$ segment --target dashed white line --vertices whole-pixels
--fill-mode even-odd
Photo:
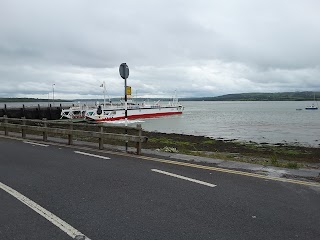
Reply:
[[[50,145],[43,144],[32,142],[26,141],[22,141],[25,143],[35,145],[44,147],[48,147]]]
[[[75,239],[76,239],[91,240],[79,231],[52,213],[42,207],[36,203],[20,193],[8,186],[0,182],[0,188],[14,197],[32,209],[43,217],[45,218],[59,228],[71,237]]]
[[[108,157],[102,156],[88,153],[79,151],[73,151],[76,153],[84,155],[98,158],[105,159],[111,159]]]
[[[151,171],[163,174],[174,177],[189,181],[193,182],[207,186],[211,187],[215,187],[218,185],[216,185],[202,181],[190,178],[175,174],[159,170],[155,169],[151,169]]]

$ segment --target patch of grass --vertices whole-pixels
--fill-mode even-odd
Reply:
[[[150,138],[149,137],[148,142],[153,143],[168,145],[172,145],[175,144],[175,141],[171,140],[173,139],[167,138]]]
[[[273,151],[277,153],[278,154],[289,156],[298,156],[302,154],[306,154],[305,153],[297,149],[293,149],[281,147],[273,147]]]
[[[188,147],[192,146],[193,148],[193,144],[189,142],[181,142],[179,141],[175,143],[177,145],[183,147]]]
[[[297,162],[288,162],[286,165],[287,168],[296,169],[298,168],[298,166]]]
[[[175,147],[183,149],[195,149],[195,144],[187,141],[183,141],[175,140],[168,138],[152,138],[148,139],[148,142],[165,146]]]
[[[223,152],[211,152],[195,151],[191,151],[187,150],[185,151],[181,151],[181,153],[196,156],[206,157],[211,158],[223,160],[230,160],[234,161],[250,163],[263,165],[265,166],[269,166],[271,165],[277,167],[296,169],[303,167],[303,164],[300,164],[296,162],[291,162],[280,160],[279,160],[277,155],[273,155],[269,158],[264,158],[249,156],[247,156],[239,154],[235,154]]]
[[[208,139],[201,142],[201,144],[203,144],[210,145],[215,143],[215,140],[211,139]]]
[[[303,165],[293,161],[288,162],[286,161],[278,161],[277,157],[278,156],[274,155],[271,158],[271,163],[273,166],[286,168],[297,169],[300,167],[304,166]]]
[[[277,157],[278,156],[274,155],[272,156],[271,157],[271,163],[273,166],[280,167],[281,165],[278,161]]]

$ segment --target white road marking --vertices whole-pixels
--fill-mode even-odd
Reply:
[[[43,144],[32,142],[26,141],[22,141],[25,143],[35,145],[44,147],[48,147],[50,145]]]
[[[218,186],[210,183],[209,183],[194,179],[190,178],[175,174],[159,170],[155,169],[151,169],[151,171],[156,172],[167,175],[178,178],[189,181],[204,185],[211,187],[215,187]]]
[[[111,159],[108,157],[102,156],[88,153],[79,151],[73,151],[76,153],[89,156],[100,158],[105,159]]]
[[[81,236],[83,240],[91,240],[79,231],[52,213],[48,211],[36,203],[20,193],[8,186],[0,182],[0,188],[14,197],[32,209],[43,217],[45,218],[59,228],[71,237],[73,238],[77,237],[78,238]]]

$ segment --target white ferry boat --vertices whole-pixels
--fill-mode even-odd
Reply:
[[[160,100],[152,104],[144,103],[146,102],[140,103],[135,103],[129,102],[127,105],[127,119],[151,118],[156,117],[165,116],[169,115],[182,114],[184,107],[179,103],[177,99],[173,99],[173,101],[167,104],[163,105],[160,104]],[[123,102],[120,106],[99,106],[96,108],[87,110],[85,114],[85,119],[89,121],[101,122],[112,121],[120,120],[125,119],[125,106]]]
[[[61,114],[61,119],[83,119],[85,118],[85,114],[86,112],[89,108],[85,105],[74,106],[66,109],[62,109]]]

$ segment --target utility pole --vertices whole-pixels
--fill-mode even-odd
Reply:
[[[106,99],[105,101],[106,97],[105,94],[106,96],[106,88],[105,81],[103,82],[104,92],[104,109],[106,106],[106,101],[105,103]]]
[[[55,84],[52,85],[53,95],[53,107],[54,105],[54,88]]]

